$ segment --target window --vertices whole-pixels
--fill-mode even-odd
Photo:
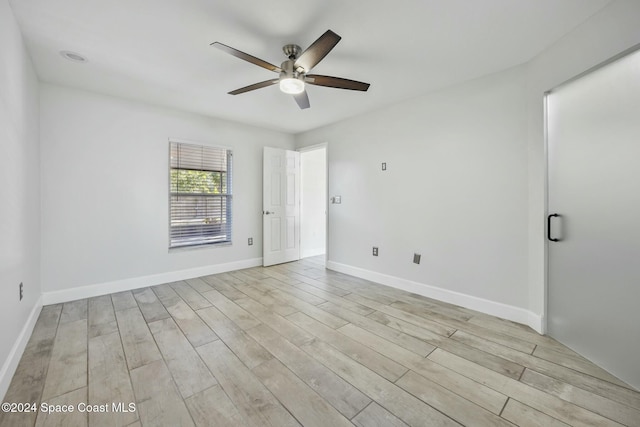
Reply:
[[[170,142],[170,248],[226,243],[231,243],[232,219],[232,151],[224,148],[183,143]]]

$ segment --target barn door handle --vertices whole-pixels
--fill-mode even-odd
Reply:
[[[551,219],[554,217],[560,217],[561,215],[560,215],[556,213],[548,215],[547,220],[547,237],[549,241],[555,242],[559,242],[560,240],[561,239],[555,238],[554,239],[551,235]]]

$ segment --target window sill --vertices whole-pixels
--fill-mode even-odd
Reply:
[[[221,247],[225,247],[232,246],[232,242],[230,240],[229,242],[207,243],[203,244],[189,245],[177,246],[168,248],[169,253],[174,252],[188,251],[193,250],[210,248]]]

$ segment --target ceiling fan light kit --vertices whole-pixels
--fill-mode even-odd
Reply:
[[[280,90],[285,93],[295,95],[293,94],[298,94],[302,93],[305,89],[305,85],[304,81],[298,78],[289,77],[285,77],[280,79],[279,84]]]
[[[284,46],[283,51],[288,58],[279,67],[253,56],[218,42],[211,43],[212,45],[238,58],[274,72],[279,73],[279,78],[257,83],[229,92],[229,94],[236,95],[272,85],[278,83],[282,92],[293,95],[295,100],[301,109],[309,108],[310,104],[305,88],[305,83],[320,86],[360,91],[367,91],[370,84],[337,77],[306,74],[316,65],[334,48],[341,38],[331,30],[327,30],[324,34],[313,43],[303,52],[299,45],[289,44]]]

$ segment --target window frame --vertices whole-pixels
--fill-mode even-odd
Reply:
[[[168,251],[184,250],[208,247],[227,246],[232,245],[233,239],[233,148],[226,146],[214,144],[209,144],[197,141],[170,138],[168,146],[168,227]],[[172,237],[172,230],[174,229],[172,211],[172,198],[178,194],[173,192],[172,179],[172,170],[194,170],[209,171],[205,169],[199,169],[177,168],[172,167],[172,148],[175,143],[176,146],[187,145],[198,147],[204,149],[222,150],[226,152],[226,172],[221,170],[210,170],[210,172],[226,174],[226,193],[207,196],[203,193],[193,193],[194,196],[222,198],[225,202],[225,221],[222,225],[226,231],[226,238],[223,240],[216,240],[206,241],[205,233],[200,240],[195,240],[190,243],[175,243],[177,239]],[[221,181],[220,186],[224,186]]]

